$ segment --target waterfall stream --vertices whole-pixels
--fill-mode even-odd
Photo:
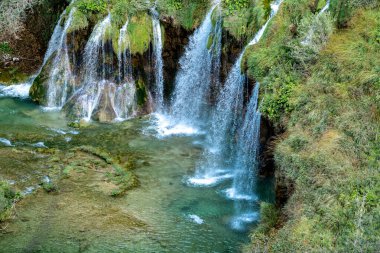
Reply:
[[[62,21],[66,13],[66,10],[62,12],[62,13],[53,31],[53,33],[49,41],[47,50],[45,53],[42,65],[40,67],[37,72],[33,75],[24,83],[5,86],[0,85],[0,96],[17,97],[25,99],[29,97],[29,91],[36,77],[41,73],[42,69],[51,57],[53,53],[58,51],[61,45],[62,38],[64,30],[65,24],[63,28],[61,25]]]
[[[68,104],[76,114],[76,118],[82,118],[88,121],[95,117],[100,121],[123,120],[135,114],[135,87],[132,75],[131,59],[129,51],[129,40],[127,31],[128,25],[128,21],[120,30],[118,42],[118,58],[119,84],[115,83],[112,77],[113,70],[112,47],[107,39],[111,24],[111,15],[109,14],[103,21],[96,25],[85,47],[84,56],[84,74],[82,82],[82,88],[73,95]]]
[[[130,82],[133,80],[132,69],[132,62],[130,50],[129,51],[130,45],[130,39],[128,35],[128,31],[127,31],[129,23],[129,19],[126,22],[120,30],[119,33],[118,46],[118,50],[117,54],[119,67],[119,82],[121,82],[125,81]]]
[[[202,186],[213,186],[223,180],[232,178],[234,174],[234,162],[236,154],[236,150],[235,137],[242,122],[242,115],[244,98],[243,90],[246,79],[245,75],[241,73],[241,62],[247,47],[245,47],[229,73],[226,81],[218,98],[216,107],[213,113],[211,123],[211,130],[207,140],[208,148],[204,151],[203,156],[198,166],[194,177],[188,179],[189,185]],[[282,0],[272,4],[272,12],[269,19],[257,33],[253,39],[247,46],[251,46],[259,42],[270,21],[277,12]]]
[[[179,60],[180,67],[175,80],[175,86],[171,101],[171,111],[169,115],[160,114],[156,114],[158,133],[162,136],[177,134],[182,135],[199,133],[208,116],[209,111],[208,107],[211,86],[214,74],[212,71],[220,66],[221,44],[221,22],[217,21],[214,26],[212,20],[212,15],[214,11],[219,5],[220,1],[216,1],[213,5],[200,26],[189,39],[189,42],[182,57]],[[210,39],[212,42],[210,46]]]
[[[155,76],[155,112],[163,112],[164,108],[164,87],[163,68],[163,64],[162,51],[163,47],[162,38],[161,27],[158,14],[154,8],[151,12],[152,16],[153,32],[154,62]]]
[[[53,45],[58,48],[54,51],[54,47],[50,47],[51,52],[48,50],[47,56],[55,54],[52,60],[48,83],[47,94],[47,107],[53,109],[57,108],[60,109],[66,102],[67,98],[74,88],[74,83],[70,63],[68,51],[67,38],[67,31],[71,24],[75,10],[75,8],[72,8],[62,30],[59,35],[59,39],[56,38],[54,33],[51,41]],[[50,59],[48,58],[44,58],[44,63]]]
[[[254,192],[256,184],[256,176],[258,172],[259,162],[258,160],[260,148],[260,130],[261,114],[258,108],[259,83],[257,83],[250,99],[244,119],[242,127],[239,133],[237,144],[236,158],[234,162],[234,174],[232,188],[226,190],[226,196],[230,199],[235,200],[235,216],[232,220],[231,224],[234,229],[244,229],[244,224],[251,222],[258,218],[258,213],[253,211],[254,204],[257,198]]]
[[[252,211],[252,201],[255,200],[254,191],[255,180],[258,164],[258,159],[260,131],[260,114],[257,110],[257,103],[259,91],[259,85],[257,84],[249,103],[245,117],[243,119],[244,95],[244,85],[247,77],[241,72],[241,62],[247,47],[258,43],[263,35],[269,23],[277,12],[282,1],[277,1],[271,5],[272,11],[269,19],[257,33],[251,42],[243,50],[230,72],[218,98],[217,104],[212,116],[212,125],[210,134],[207,139],[207,147],[203,153],[203,157],[198,165],[194,176],[187,179],[187,183],[191,186],[204,186],[208,187],[213,186],[224,180],[233,178],[233,187],[225,191],[227,197],[234,200],[248,200],[248,207],[244,203],[244,208],[240,207],[241,203],[234,203],[239,206],[236,209],[236,216],[232,222],[233,229],[242,229],[242,224],[252,222],[258,218],[258,214]]]

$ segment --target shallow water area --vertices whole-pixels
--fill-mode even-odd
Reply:
[[[238,252],[242,244],[248,241],[247,232],[237,232],[231,229],[231,221],[234,217],[233,201],[223,197],[220,192],[228,187],[228,182],[209,188],[188,187],[183,181],[184,177],[193,175],[196,161],[200,158],[204,136],[193,135],[158,138],[149,116],[112,124],[98,124],[93,122],[84,128],[76,129],[67,126],[68,122],[60,112],[54,111],[47,112],[29,101],[10,98],[0,98],[0,139],[9,141],[12,146],[0,144],[0,178],[12,183],[17,190],[29,193],[18,203],[13,217],[0,232],[0,248],[11,252]],[[102,176],[111,166],[90,153],[79,152],[75,148],[83,146],[99,149],[118,160],[120,164],[134,164],[134,171],[141,185],[118,197],[112,197],[110,193],[114,186]],[[59,191],[47,194],[42,188],[47,179],[57,185]],[[260,196],[269,201],[273,196],[267,192]],[[67,172],[70,166],[77,168]]]

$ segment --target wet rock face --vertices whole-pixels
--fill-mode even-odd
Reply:
[[[116,118],[117,114],[114,107],[114,97],[111,96],[111,94],[115,94],[116,90],[115,84],[111,83],[106,83],[102,93],[99,99],[99,105],[93,114],[93,119],[94,119],[100,122],[110,122]]]
[[[164,27],[165,34],[164,35],[163,55],[164,67],[164,81],[165,85],[164,96],[168,99],[174,89],[174,85],[176,73],[179,67],[179,60],[183,53],[185,48],[189,41],[189,37],[192,33],[192,31],[187,30],[182,27],[174,25],[173,19],[169,17],[166,17],[161,20],[161,22]]]

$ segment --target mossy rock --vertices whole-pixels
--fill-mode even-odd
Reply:
[[[147,90],[144,82],[141,78],[136,81],[136,90],[137,104],[139,107],[143,107],[147,100]]]
[[[27,81],[28,77],[29,76],[24,73],[20,72],[18,68],[10,68],[8,69],[0,70],[0,83],[4,84],[9,85],[16,83],[21,83]]]
[[[77,9],[73,14],[73,18],[70,26],[67,31],[67,33],[71,33],[76,31],[85,29],[89,26],[89,22],[86,15],[84,13]]]
[[[47,87],[46,81],[48,81],[50,73],[52,61],[54,60],[56,53],[53,53],[42,69],[39,75],[35,78],[31,87],[29,93],[30,96],[33,101],[39,104],[44,104],[46,103],[46,99]]]
[[[132,54],[136,54],[137,53],[142,54],[149,49],[149,46],[152,40],[152,36],[153,32],[152,27],[152,22],[151,18],[148,14],[144,13],[136,16],[133,16],[130,20],[128,27],[128,31],[130,39],[130,50]]]

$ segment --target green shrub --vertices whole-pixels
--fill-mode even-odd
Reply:
[[[13,51],[8,42],[0,42],[0,55],[1,53],[5,54],[9,54],[13,52],[11,51]]]
[[[107,3],[104,1],[106,0],[81,0],[77,3],[77,7],[81,12],[86,13],[98,13],[105,12],[107,9]]]
[[[238,12],[243,9],[247,8],[249,4],[249,0],[223,0],[223,5],[226,15],[229,15],[235,12],[236,11]]]
[[[0,222],[2,222],[9,218],[11,214],[11,211],[15,202],[16,201],[17,201],[20,196],[12,189],[11,188],[8,183],[4,181],[0,181]]]

